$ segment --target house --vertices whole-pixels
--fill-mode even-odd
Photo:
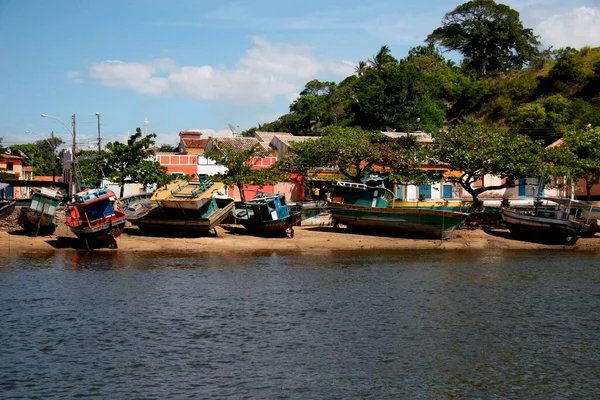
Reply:
[[[25,180],[26,168],[23,164],[23,159],[22,157],[9,154],[0,154],[0,171],[9,175],[9,180]],[[23,188],[10,186],[6,188],[5,193],[7,197],[18,198],[22,198],[27,196],[27,191]]]

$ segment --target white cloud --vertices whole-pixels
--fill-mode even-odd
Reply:
[[[183,96],[200,100],[228,100],[247,104],[270,103],[277,97],[290,97],[295,95],[300,87],[309,80],[321,76],[334,76],[345,77],[353,73],[353,63],[349,61],[321,59],[312,54],[313,49],[307,46],[295,46],[271,43],[260,37],[252,38],[254,44],[238,62],[235,69],[217,68],[209,65],[197,66],[177,66],[174,60],[162,59],[147,63],[126,62],[118,60],[110,60],[91,65],[88,70],[89,76],[97,80],[104,86],[127,88],[144,94]]]
[[[600,46],[600,24],[597,23],[600,16],[600,9],[588,7],[580,7],[571,10],[570,12],[561,15],[555,14],[544,20],[537,25],[535,32],[541,36],[542,43],[546,46],[551,46],[555,48],[560,48],[569,46],[578,49],[585,46]]]
[[[81,77],[81,72],[79,71],[71,71],[67,73],[67,78],[73,82],[73,83],[80,84],[84,82],[82,78]]]

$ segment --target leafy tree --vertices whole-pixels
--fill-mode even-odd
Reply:
[[[106,176],[104,170],[108,172],[107,163],[107,155],[104,150],[99,153],[95,150],[80,150],[76,152],[77,164],[77,168],[76,172],[80,185],[84,187],[98,187]]]
[[[7,149],[2,145],[3,137],[0,137],[0,154],[5,154]]]
[[[446,49],[460,52],[464,57],[463,65],[478,72],[479,76],[483,76],[492,71],[498,71],[502,72],[521,68],[538,53],[537,47],[540,43],[532,30],[523,28],[518,12],[503,4],[498,4],[492,0],[472,0],[461,5],[445,15],[442,21],[442,27],[436,29],[427,37],[426,42],[432,44],[438,44]]]
[[[205,154],[207,158],[211,159],[222,165],[227,166],[227,172],[214,175],[213,180],[222,182],[228,186],[237,186],[239,190],[242,201],[245,201],[244,185],[255,185],[261,187],[265,185],[274,184],[288,179],[287,174],[273,166],[261,169],[253,169],[252,159],[264,157],[268,155],[266,151],[262,149],[261,144],[254,144],[251,148],[240,151],[236,151],[226,146],[217,139],[214,139],[216,146]]]
[[[107,143],[106,147],[105,162],[106,171],[104,171],[109,180],[116,183],[120,186],[120,193],[119,197],[123,197],[124,187],[125,183],[141,183],[146,187],[151,184],[164,184],[173,178],[165,172],[168,170],[156,161],[150,161],[155,152],[150,148],[155,144],[154,139],[157,134],[151,134],[144,136],[140,128],[136,128],[136,133],[129,137],[127,143],[121,143],[117,141]]]
[[[291,143],[290,156],[277,162],[280,167],[306,173],[311,170],[330,167],[335,168],[349,180],[355,182],[362,182],[367,174],[375,172],[378,168],[382,168],[389,176],[391,181],[397,182],[416,181],[420,182],[431,181],[432,176],[426,176],[420,168],[427,156],[422,145],[412,136],[394,139],[377,133],[369,132],[356,128],[344,128],[331,126],[324,129],[324,136],[317,139]]]
[[[563,144],[548,150],[548,156],[553,165],[552,174],[560,176],[567,176],[574,180],[583,179],[585,183],[586,199],[589,201],[591,197],[591,188],[600,181],[600,128],[589,128],[580,130],[568,132],[563,137]]]
[[[479,195],[487,191],[519,186],[514,182],[524,178],[540,175],[542,170],[542,161],[541,156],[543,148],[526,136],[511,132],[506,132],[482,127],[473,123],[463,123],[446,132],[434,133],[435,140],[439,147],[435,158],[440,165],[455,171],[462,171],[461,175],[456,177],[446,177],[447,181],[455,182],[461,185],[473,198],[474,206],[480,206]],[[478,182],[482,182],[484,175],[493,175],[504,179],[500,185],[474,186]]]

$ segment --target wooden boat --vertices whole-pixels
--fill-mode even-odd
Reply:
[[[276,235],[284,235],[289,231],[290,236],[293,237],[293,226],[299,224],[301,219],[301,212],[297,211],[290,211],[284,194],[270,194],[261,192],[257,192],[256,198],[236,205],[233,215],[237,223],[241,224],[251,233],[265,236]]]
[[[519,209],[507,207],[502,207],[502,217],[511,234],[518,238],[526,238],[536,241],[556,241],[571,245],[575,244],[582,235],[591,228],[591,220],[587,218],[582,218],[582,211],[591,208],[589,203],[565,198],[558,198],[546,197],[537,199],[535,207],[524,209]]]
[[[0,220],[4,219],[10,216],[13,212],[15,208],[16,201],[12,200],[4,199],[2,195],[5,191],[5,190],[9,185],[5,183],[0,183]]]
[[[64,195],[59,191],[44,187],[40,188],[35,188],[32,197],[30,207],[22,207],[19,214],[18,221],[19,225],[28,233],[35,236],[40,235],[50,235],[54,233],[57,226],[55,215],[57,207],[64,199]]]
[[[192,182],[179,181],[157,189],[148,202],[130,205],[127,218],[130,223],[138,227],[141,231],[149,234],[198,233],[207,232],[213,229],[223,221],[233,211],[235,201],[224,193],[224,183],[215,183],[210,180]]]
[[[468,212],[472,205],[472,201],[450,200],[443,200],[421,201],[407,201],[398,199],[394,199],[392,206],[395,208],[403,207],[408,208],[414,208],[435,209],[440,210]]]
[[[68,217],[66,223],[74,234],[79,238],[85,240],[89,249],[89,240],[103,244],[107,243],[109,248],[117,248],[116,238],[121,235],[124,229],[126,221],[126,215],[119,201],[114,193],[107,189],[87,189],[74,195],[73,201],[67,204],[68,211]]]
[[[386,188],[370,186],[361,183],[337,182],[333,187],[333,191],[330,197],[330,211],[334,224],[343,224],[350,228],[383,231],[396,234],[401,234],[422,237],[433,237],[445,239],[449,238],[452,232],[469,217],[470,213],[441,209],[413,207],[394,207],[395,195]]]

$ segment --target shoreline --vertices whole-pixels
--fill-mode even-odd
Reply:
[[[267,238],[249,235],[239,226],[217,226],[217,237],[212,233],[197,237],[163,237],[142,235],[139,229],[128,224],[123,234],[117,238],[118,249],[105,248],[87,249],[85,243],[81,241],[63,224],[58,226],[54,235],[33,237],[27,235],[20,227],[12,228],[3,227],[0,231],[0,248],[7,254],[49,251],[62,252],[92,251],[113,252],[179,252],[183,255],[203,253],[219,254],[265,252],[289,252],[312,253],[339,251],[359,251],[380,250],[384,251],[405,250],[471,251],[494,250],[549,250],[572,251],[600,251],[600,241],[598,236],[590,238],[582,238],[573,246],[557,244],[547,244],[513,239],[506,228],[482,229],[458,228],[448,240],[379,236],[347,232],[344,228],[336,229],[330,226],[295,226],[293,238]]]

